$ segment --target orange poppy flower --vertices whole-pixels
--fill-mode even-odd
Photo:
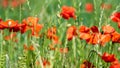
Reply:
[[[103,3],[102,3],[101,7],[102,9],[106,9],[107,10],[112,8],[112,5],[111,4]]]
[[[69,41],[72,40],[73,36],[76,36],[77,34],[77,28],[74,26],[70,26],[67,30],[67,38]]]
[[[75,8],[67,6],[62,6],[62,12],[60,14],[63,18],[69,20],[67,19],[72,18],[76,19],[75,10]]]
[[[87,39],[86,42],[93,45],[98,44],[100,40],[100,35],[102,34],[98,33],[94,33],[90,35],[90,39]]]
[[[56,27],[51,27],[53,28],[49,28],[47,31],[47,37],[48,39],[52,39],[53,35],[55,35],[57,31]]]
[[[90,39],[91,35],[88,33],[80,33],[80,37],[79,35],[80,39],[86,40]]]
[[[23,46],[24,50],[27,50],[34,51],[35,49],[33,45],[31,45],[28,47],[25,43]]]
[[[90,13],[93,12],[94,8],[93,4],[91,3],[87,3],[86,2],[85,7],[86,12]]]
[[[5,40],[9,40],[13,39],[16,35],[16,33],[12,33],[9,35],[4,37]]]
[[[3,5],[1,6],[5,8],[9,6],[10,6],[14,8],[21,5],[21,4],[25,3],[26,0],[2,0],[0,4]]]
[[[60,48],[59,52],[60,50],[60,53],[68,53],[69,49],[67,48]]]
[[[112,26],[108,25],[106,25],[102,27],[102,29],[104,33],[105,34],[109,34],[115,32],[115,30]]]
[[[117,32],[115,32],[111,34],[112,36],[112,42],[116,43],[120,43],[120,34]]]
[[[90,29],[87,27],[83,25],[81,27],[80,25],[79,32],[82,33],[90,33]]]
[[[95,66],[90,62],[86,60],[84,60],[84,61],[80,66],[80,68],[95,68]]]
[[[102,34],[100,37],[100,45],[103,46],[105,46],[103,45],[111,40],[111,35],[109,34]]]
[[[58,44],[59,43],[59,39],[58,36],[54,35],[52,36],[53,44]]]
[[[31,45],[30,47],[29,45],[29,50],[32,51],[36,50],[35,49],[33,45]]]
[[[103,53],[102,57],[101,55],[102,60],[104,60],[106,62],[112,62],[116,61],[116,58],[114,54],[109,54],[105,52],[106,53]]]
[[[44,26],[40,24],[36,24],[36,27],[35,25],[32,29],[31,27],[32,31],[32,35],[38,37],[39,35],[39,33],[43,27]]]

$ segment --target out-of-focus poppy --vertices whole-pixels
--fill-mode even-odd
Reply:
[[[94,8],[93,4],[91,3],[87,3],[86,2],[85,7],[86,12],[90,13],[93,12]]]
[[[112,62],[116,61],[116,58],[114,54],[109,54],[105,52],[106,53],[103,53],[102,57],[101,55],[102,60],[104,60],[106,62]]]
[[[114,32],[115,32],[115,30],[112,26],[108,25],[104,25],[106,26],[102,26],[102,31],[103,29],[104,34],[110,34]]]
[[[101,7],[102,9],[106,9],[107,10],[112,8],[112,5],[107,3],[102,3]]]
[[[120,68],[120,63],[116,63],[118,64],[111,64],[109,68]]]
[[[120,43],[120,34],[117,32],[115,32],[111,34],[112,36],[112,42],[116,43]]]
[[[75,10],[75,8],[67,6],[62,6],[62,12],[60,14],[63,18],[69,20],[67,19],[72,18],[76,19]]]
[[[9,6],[13,7],[14,8],[19,6],[26,2],[26,0],[2,0],[0,4],[2,5],[0,6],[3,6],[5,8]]]
[[[114,12],[110,18],[113,19],[111,20],[117,23],[119,28],[120,28],[120,12],[115,12],[115,14]]]
[[[27,50],[34,51],[35,49],[33,45],[31,45],[28,47],[25,43],[23,46],[24,50]]]
[[[60,48],[59,52],[60,50],[60,53],[68,53],[69,49],[68,51],[68,48]]]
[[[73,37],[77,35],[77,28],[74,26],[70,26],[67,30],[67,38],[69,41],[72,40]]]
[[[4,37],[5,40],[9,40],[13,39],[16,35],[16,33],[12,33],[9,35]]]
[[[95,68],[95,66],[90,62],[86,60],[84,60],[84,61],[80,66],[80,68]]]
[[[57,30],[56,27],[51,27],[53,28],[49,28],[47,31],[47,38],[52,39],[52,36],[56,34]]]

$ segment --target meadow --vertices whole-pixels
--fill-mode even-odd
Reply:
[[[120,4],[119,0],[0,0],[0,68],[120,68]]]

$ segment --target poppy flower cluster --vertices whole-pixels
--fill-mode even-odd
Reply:
[[[85,7],[86,12],[90,13],[93,12],[94,8],[93,4],[91,3],[87,3],[86,2]]]
[[[119,28],[120,28],[120,12],[115,12],[111,15],[110,19],[111,17],[112,21],[117,23]]]
[[[26,0],[1,0],[0,5],[4,7],[5,8],[9,6],[13,7],[13,8],[17,7],[26,2]]]
[[[109,25],[106,25],[102,26],[102,31],[104,32],[100,32],[96,26],[91,26],[93,27],[89,28],[85,26],[80,26],[79,33],[80,31],[80,39],[82,39],[86,40],[87,43],[95,45],[95,44],[99,44],[103,46],[103,45],[111,40],[113,41],[111,42],[119,43],[120,36],[119,38],[120,34],[118,33],[117,33],[113,27]],[[117,37],[116,38],[116,36],[117,36]]]
[[[34,17],[28,17],[28,18],[23,20],[22,23],[19,24],[18,21],[11,20],[3,21],[0,22],[0,29],[2,30],[7,29],[11,32],[16,32],[20,31],[22,34],[29,30],[31,30],[33,36],[34,36],[38,37],[39,35],[39,31],[42,29],[43,25],[42,24],[38,24],[38,18]]]
[[[73,37],[78,36],[80,36],[78,37],[82,40],[86,40],[87,43],[90,44],[94,45],[99,44],[103,46],[108,42],[112,40],[113,43],[120,43],[120,34],[116,31],[115,30],[112,26],[108,25],[106,25],[102,26],[102,32],[100,32],[97,26],[93,26],[89,28],[86,26],[82,25],[81,27],[80,25],[79,31],[76,26],[71,26],[68,28],[66,33],[67,37],[67,38],[69,41],[72,40]]]
[[[75,10],[75,8],[73,7],[66,6],[62,6],[62,10],[60,14],[63,18],[68,20],[68,19],[72,18],[76,19]]]

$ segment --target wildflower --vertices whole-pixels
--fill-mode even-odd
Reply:
[[[9,6],[13,7],[14,8],[19,6],[26,2],[26,0],[2,0],[0,4],[3,4],[1,5],[5,8]]]
[[[39,36],[39,32],[43,27],[43,25],[42,24],[38,24],[39,19],[35,17],[28,17],[28,18],[23,20],[21,25],[18,25],[22,27],[21,29],[21,33],[25,33],[26,31],[31,30],[32,31],[32,35],[38,37]]]
[[[86,2],[85,7],[86,12],[90,13],[93,12],[94,7],[92,3],[87,3]]]
[[[111,40],[111,35],[109,34],[102,34],[100,37],[100,45],[103,46],[105,46],[103,45]]]
[[[9,28],[7,29],[11,28],[10,29],[14,27],[18,24],[18,22],[13,20],[8,20],[4,22],[1,22],[0,25],[4,28]]]
[[[119,28],[120,28],[120,12],[115,12],[115,14],[114,12],[110,18],[113,19],[111,20],[117,23]]]
[[[120,68],[120,63],[115,63],[117,64],[111,64],[109,68]]]
[[[102,53],[104,54],[100,57],[106,62],[112,62],[116,61],[116,58],[114,54],[109,54],[105,52],[106,53]]]
[[[53,35],[55,35],[57,31],[56,27],[51,27],[53,28],[49,28],[47,31],[47,37],[48,39],[52,39]]]
[[[95,68],[95,66],[90,62],[86,60],[84,60],[82,64],[81,63],[80,68]]]
[[[9,35],[4,37],[5,40],[9,40],[13,39],[16,35],[16,33],[12,33]]]
[[[60,53],[68,53],[69,49],[68,51],[68,48],[60,48]]]
[[[35,49],[33,45],[31,45],[28,47],[25,43],[23,46],[24,50],[27,50],[34,51]]]
[[[115,32],[111,34],[112,36],[112,42],[116,43],[120,43],[120,34],[117,32]]]
[[[73,37],[77,35],[77,28],[74,26],[70,26],[67,30],[67,38],[69,41],[72,40]]]
[[[115,32],[115,30],[112,26],[108,25],[106,25],[102,27],[102,29],[105,35],[106,34],[110,34],[114,32]]]
[[[69,20],[67,19],[72,18],[76,19],[75,10],[75,8],[67,6],[62,6],[62,12],[60,14],[63,18]]]
[[[102,3],[101,7],[102,9],[106,9],[107,10],[112,8],[112,5],[111,4],[103,3]]]

